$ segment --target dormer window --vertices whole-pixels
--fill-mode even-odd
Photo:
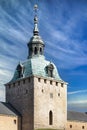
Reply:
[[[24,69],[22,64],[20,64],[17,66],[18,78],[19,78],[23,77],[23,73]]]
[[[35,46],[34,54],[37,54],[37,48]]]
[[[47,67],[47,73],[49,77],[53,77],[53,72],[54,66],[51,64],[50,63]]]

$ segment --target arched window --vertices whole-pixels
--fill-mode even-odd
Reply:
[[[53,114],[51,110],[49,113],[49,125],[53,125]]]
[[[35,54],[37,54],[37,48],[35,46],[34,53]]]
[[[18,78],[19,78],[23,77],[23,73],[24,69],[22,64],[20,64],[17,66]]]
[[[53,72],[54,66],[51,64],[50,63],[47,67],[47,72],[49,77],[53,77]]]
[[[40,48],[40,53],[42,56],[42,48]]]

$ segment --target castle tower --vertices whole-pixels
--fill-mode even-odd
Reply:
[[[46,60],[44,56],[44,48],[45,46],[43,41],[39,34],[38,25],[38,19],[37,15],[35,15],[34,20],[34,26],[33,35],[30,40],[28,44],[28,49],[29,51],[27,60],[23,62],[18,64],[15,71],[14,75],[12,79],[9,83],[6,84],[6,102],[8,102],[14,106],[20,113],[22,118],[21,125],[22,130],[32,130],[52,128],[53,129],[60,129],[64,130],[66,124],[67,118],[67,83],[62,80],[59,75],[56,66],[51,62]],[[37,6],[35,6],[35,11],[37,8]]]

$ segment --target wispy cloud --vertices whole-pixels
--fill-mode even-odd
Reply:
[[[87,100],[80,100],[78,101],[72,101],[68,102],[68,105],[73,104],[71,105],[75,104],[77,105],[80,104],[78,105],[86,104],[87,106]]]
[[[16,66],[19,61],[24,59],[24,57],[27,57],[26,49],[27,43],[32,32],[31,29],[32,29],[30,20],[32,20],[33,19],[29,19],[29,16],[28,11],[29,11],[31,7],[30,5],[31,5],[29,1],[26,2],[29,3],[25,5],[30,7],[26,8],[25,9],[24,5],[22,0],[21,2],[17,0],[18,1],[14,4],[15,1],[14,0],[10,0],[8,1],[0,1],[0,20],[0,54],[0,100],[4,100],[5,96],[5,92],[4,85],[5,83],[10,81],[12,77]],[[21,4],[20,8],[16,8]],[[9,9],[10,7],[10,11]],[[28,31],[29,30],[31,31]]]
[[[52,15],[52,19],[56,19],[53,21],[54,20],[49,20],[50,18],[49,19],[50,10],[49,12],[46,8],[45,10],[48,12],[43,16],[43,20],[41,21],[45,29],[45,33],[48,35],[45,37],[46,43],[48,46],[48,48],[46,48],[46,53],[49,55],[51,55],[51,58],[54,58],[60,62],[59,67],[64,68],[75,68],[82,65],[87,65],[87,56],[86,44],[87,40],[86,39],[82,39],[83,31],[84,31],[82,27],[83,25],[84,21],[86,20],[86,16],[87,14],[84,15],[84,10],[87,10],[81,7],[76,8],[76,5],[74,9],[71,8],[70,12],[68,13],[68,9],[69,8],[65,9],[67,7],[69,7],[67,4],[66,7],[64,9],[64,6],[59,11],[56,7],[56,11],[58,10],[58,15],[60,16],[59,19],[55,16],[54,12]],[[65,10],[68,14],[68,17],[66,18],[66,16],[63,16],[64,12]],[[61,25],[59,27],[59,21],[61,21]],[[84,20],[80,19],[83,17]],[[80,22],[82,25],[82,26],[80,26]],[[65,24],[65,19],[66,19],[66,23]],[[62,14],[62,18],[61,16]],[[82,8],[82,11],[81,9]],[[54,24],[55,23],[57,24]],[[54,26],[55,25],[57,26]],[[66,60],[67,59],[69,60]]]
[[[70,67],[74,68],[77,67],[81,65],[87,65],[87,64],[86,60],[87,62],[86,49],[86,41],[84,42],[85,41],[75,40],[73,37],[73,39],[69,37],[69,35],[64,32],[55,30],[54,27],[52,30],[52,28],[49,24],[49,32],[53,32],[49,34],[47,41],[46,41],[49,47],[46,52],[53,57],[57,58],[56,59],[61,61],[60,67],[67,68],[72,68]],[[49,38],[49,36],[51,41],[50,43]],[[64,66],[61,64],[64,63]],[[55,41],[55,45],[54,43]],[[67,59],[69,60],[66,60]]]
[[[80,93],[83,94],[81,93],[86,93],[87,91],[87,90],[80,90],[76,91],[68,92],[68,95],[71,95]]]

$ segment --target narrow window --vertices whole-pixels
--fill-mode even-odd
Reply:
[[[86,127],[82,126],[82,130],[83,129]]]
[[[16,124],[16,120],[14,120],[14,124]]]
[[[35,46],[34,54],[37,54],[37,48]]]
[[[44,83],[48,82],[46,81],[48,80],[44,79]]]
[[[63,85],[65,84],[61,83],[61,87],[63,87]]]
[[[13,83],[13,87],[15,87],[15,83]]]
[[[60,97],[60,93],[58,93],[59,98]]]
[[[42,79],[38,78],[38,82],[42,81],[40,80]]]
[[[51,86],[52,85],[52,81],[50,81]]]
[[[53,77],[53,70],[49,70],[49,73],[50,77]]]
[[[21,64],[20,63],[17,67],[18,78],[19,78],[23,77],[24,69],[23,65]]]
[[[26,88],[25,94],[28,94],[28,90]]]
[[[46,71],[49,77],[53,77],[53,72],[54,66],[51,64],[50,64],[46,67]]]
[[[58,86],[58,82],[56,82],[56,86]]]
[[[10,83],[8,87],[9,87],[10,90],[11,86]]]
[[[43,88],[42,90],[42,94],[44,92]]]
[[[42,48],[40,48],[40,53],[42,56]]]
[[[28,82],[30,82],[30,78],[28,78]]]
[[[72,128],[72,125],[70,125],[70,128]]]
[[[53,125],[53,114],[51,110],[49,113],[49,125]]]
[[[53,98],[53,93],[50,93],[50,98]]]
[[[25,84],[25,80],[23,80],[23,84]]]
[[[18,85],[20,85],[20,81],[18,81]]]

